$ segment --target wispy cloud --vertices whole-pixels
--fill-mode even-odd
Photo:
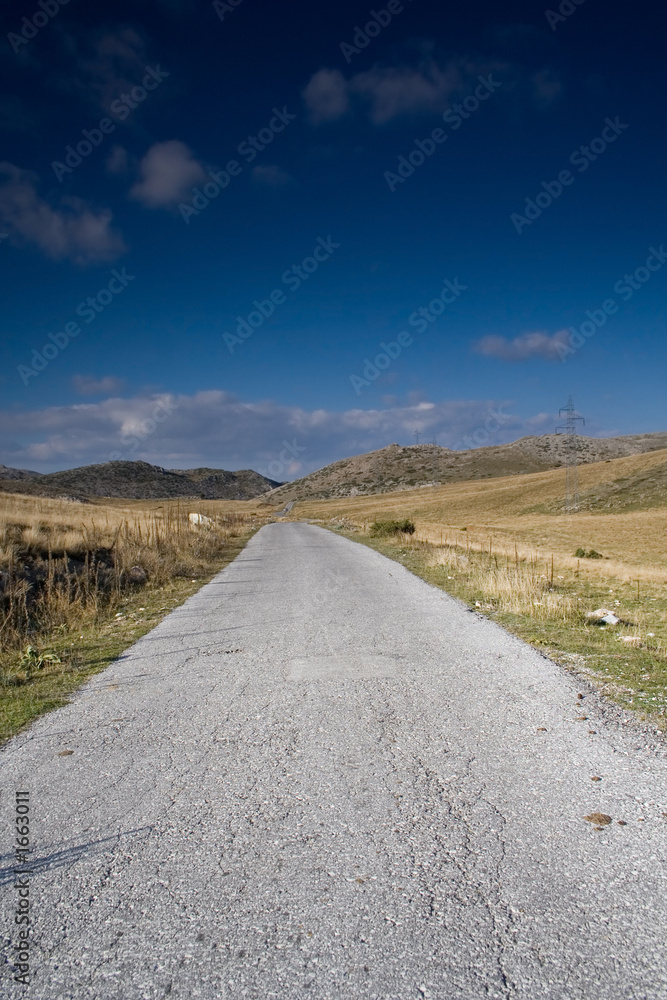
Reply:
[[[222,390],[209,390],[190,395],[142,394],[126,398],[116,396],[96,402],[23,411],[0,411],[0,441],[15,442],[15,446],[0,453],[0,462],[9,465],[41,464],[43,470],[106,461],[111,453],[123,450],[123,443],[149,420],[161,400],[170,414],[131,456],[168,467],[190,468],[204,465],[232,468],[264,467],[279,453],[284,441],[297,441],[304,473],[340,458],[381,448],[393,442],[411,443],[417,426],[425,441],[436,435],[439,444],[452,446],[483,424],[491,409],[504,406],[507,413],[511,404],[501,400],[451,400],[435,403],[424,400],[390,405],[383,409],[334,411],[322,409],[310,410],[266,400],[248,402]],[[534,431],[525,420],[507,414],[497,443]]]
[[[466,96],[477,83],[479,77],[490,74],[503,84],[505,94],[526,93],[534,106],[544,110],[560,96],[561,84],[556,71],[544,68],[536,72],[524,70],[521,66],[508,60],[458,56],[441,63],[431,55],[426,55],[417,66],[377,67],[346,78],[339,69],[322,68],[314,74],[303,91],[303,98],[312,124],[318,125],[339,120],[356,108],[368,116],[374,125],[383,125],[399,117],[442,112],[458,99]]]
[[[355,105],[363,109],[374,124],[381,125],[403,115],[443,111],[455,96],[467,92],[467,79],[474,79],[482,69],[460,60],[452,60],[442,68],[431,58],[419,68],[377,68],[357,74],[347,80],[340,70],[322,69],[313,76],[304,91],[304,99],[313,123],[317,124],[342,118]]]
[[[484,337],[473,346],[476,353],[489,357],[494,357],[507,362],[523,362],[535,359],[551,361],[558,361],[562,359],[562,347],[569,342],[570,333],[566,330],[562,330],[550,335],[545,332],[531,332],[522,334],[510,340],[504,337],[491,335]]]
[[[75,375],[72,379],[72,384],[75,391],[81,396],[117,394],[121,392],[125,384],[124,380],[111,376],[107,376],[97,379],[92,376],[84,375]]]
[[[105,165],[108,172],[112,174],[122,174],[127,172],[130,168],[131,159],[126,149],[116,144],[112,148]]]
[[[112,228],[112,212],[107,209],[96,210],[79,198],[63,197],[55,207],[39,195],[37,189],[38,177],[34,174],[4,161],[0,165],[0,228],[7,231],[15,244],[36,246],[51,259],[68,259],[79,265],[97,264],[115,260],[127,249],[120,234]]]
[[[303,91],[303,97],[313,125],[336,120],[344,116],[350,109],[350,94],[351,86],[340,70],[323,68],[314,74]]]
[[[295,183],[290,174],[278,166],[274,165],[267,165],[253,167],[252,174],[253,183],[274,188],[280,188],[290,186]]]
[[[468,90],[467,80],[473,80],[485,67],[456,59],[441,67],[432,59],[419,69],[401,68],[377,68],[357,75],[350,82],[354,92],[368,105],[371,122],[380,125],[400,116],[436,112],[444,110],[456,96],[464,94]]]
[[[139,82],[145,71],[146,53],[144,41],[135,28],[127,26],[111,31],[101,29],[95,32],[62,33],[61,37],[71,68],[61,82],[64,89],[76,91],[81,98],[108,111],[112,102]]]
[[[194,186],[206,178],[204,167],[194,157],[191,150],[183,143],[177,140],[172,140],[164,142],[157,143],[150,148],[139,164],[140,178],[131,189],[129,196],[152,208],[173,206],[186,197]]]

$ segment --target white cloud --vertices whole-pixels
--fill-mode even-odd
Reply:
[[[147,57],[143,39],[133,27],[124,27],[114,31],[100,30],[93,33],[62,33],[61,37],[65,45],[69,64],[71,68],[61,85],[66,89],[74,89],[82,98],[108,110],[111,103],[123,93],[140,83],[145,71]]]
[[[69,259],[80,265],[94,264],[113,261],[127,249],[120,234],[112,228],[112,212],[106,209],[95,210],[79,198],[63,197],[55,208],[37,194],[37,176],[4,161],[0,165],[0,227],[7,230],[15,243],[36,246],[52,259]]]
[[[356,106],[360,107],[375,125],[382,125],[401,116],[443,112],[455,102],[469,95],[479,83],[479,77],[486,78],[490,73],[503,87],[503,94],[511,94],[522,100],[524,92],[531,103],[543,110],[561,96],[561,83],[555,71],[547,69],[529,75],[518,64],[502,59],[455,56],[442,65],[430,55],[426,55],[418,67],[376,67],[346,79],[341,70],[324,68],[315,73],[303,91],[303,97],[312,123],[316,125],[341,119]]]
[[[279,188],[294,185],[293,178],[288,173],[278,166],[275,165],[255,166],[252,171],[252,179],[257,184],[274,188]]]
[[[309,111],[312,122],[316,124],[335,120],[346,114],[350,108],[349,92],[350,85],[340,70],[321,69],[313,75],[303,92],[304,100]]]
[[[122,174],[128,171],[130,164],[130,158],[126,149],[116,144],[112,148],[105,165],[108,172],[114,174]]]
[[[445,110],[456,96],[465,96],[478,75],[499,67],[480,61],[467,60],[460,58],[452,59],[442,67],[430,56],[418,68],[406,67],[377,68],[357,74],[347,80],[339,70],[322,69],[311,78],[303,93],[312,123],[317,124],[342,118],[356,102],[364,107],[371,121],[378,126],[402,115],[429,113]]]
[[[491,335],[484,337],[474,345],[475,352],[488,357],[494,357],[507,362],[522,362],[535,359],[554,361],[561,360],[563,353],[562,349],[569,341],[570,333],[566,330],[561,330],[552,335],[542,332],[531,332],[522,334],[510,340],[504,337]]]
[[[279,459],[287,441],[296,451],[280,461],[302,474],[344,457],[381,448],[393,442],[412,443],[417,426],[424,441],[436,436],[439,444],[452,446],[484,424],[490,413],[504,404],[502,400],[454,400],[439,402],[397,403],[384,409],[308,410],[267,400],[247,402],[219,389],[190,395],[140,395],[124,399],[117,396],[97,402],[24,411],[0,410],[0,438],[8,449],[0,454],[0,462],[12,466],[42,464],[40,471],[106,461],[113,454],[175,468],[206,466],[265,470]],[[503,419],[501,431],[494,435],[493,443],[501,443],[531,432],[526,421],[510,415]]]
[[[354,92],[360,95],[368,104],[370,117],[374,124],[383,124],[401,115],[442,111],[451,103],[452,99],[467,92],[466,80],[476,77],[475,69],[459,61],[452,61],[442,70],[434,61],[430,61],[423,69],[375,69],[357,75],[351,82]]]
[[[80,395],[105,395],[121,392],[125,383],[124,380],[111,376],[105,376],[97,380],[93,376],[79,375],[75,375],[72,379],[72,384],[75,391]]]
[[[130,192],[130,196],[151,208],[172,206],[185,198],[193,187],[205,179],[206,175],[204,168],[194,157],[190,149],[177,139],[154,144],[148,151],[139,165],[140,180],[136,182]]]

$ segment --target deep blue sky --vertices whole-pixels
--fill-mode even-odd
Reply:
[[[0,115],[0,273],[3,281],[0,463],[46,471],[118,457],[143,459],[167,466],[253,467],[284,480],[351,453],[414,437],[460,448],[552,431],[569,392],[594,435],[664,430],[665,316],[664,108],[663,44],[651,9],[586,0],[552,28],[542,6],[522,2],[437,5],[408,0],[358,53],[340,51],[385,3],[282,4],[245,0],[232,5],[177,1],[69,3],[37,30],[29,26],[38,3],[10,1],[3,9]],[[198,189],[234,159],[238,174],[199,215],[183,218]],[[134,277],[89,324],[76,311],[79,304],[107,287],[114,271]],[[571,181],[530,225],[511,221],[565,169]],[[106,117],[114,128],[68,173],[56,164]],[[446,138],[402,184],[396,178],[397,165],[438,128]],[[438,298],[446,280],[466,287],[422,333],[413,313]],[[377,378],[364,378],[364,365],[404,330],[414,338]],[[227,346],[239,323],[278,288],[277,306],[248,339]],[[319,239],[340,244],[300,286],[284,273],[311,255]],[[607,300],[611,314],[593,336],[569,343],[569,326],[579,326]],[[45,363],[33,355],[74,321],[82,331]],[[272,124],[283,129],[251,161],[247,140]],[[618,280],[644,267],[652,247],[658,251],[630,294]],[[611,142],[594,143],[587,170],[569,156],[604,134]],[[148,74],[153,91],[135,91]],[[120,111],[123,93],[137,106]],[[274,110],[296,116],[285,126]],[[469,117],[455,117],[467,97]]]

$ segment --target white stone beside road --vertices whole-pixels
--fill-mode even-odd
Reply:
[[[39,720],[1,750],[2,933],[7,944],[14,944],[13,808],[15,790],[30,790],[33,847],[31,985],[24,990],[3,966],[1,994],[35,1000],[238,1000],[302,1000],[467,1000],[492,997],[528,1000],[656,1000],[667,997],[667,816],[667,754],[664,740],[604,709],[586,685],[495,625],[368,548],[311,525],[282,522],[264,526],[234,562],[73,697],[72,704]],[[597,811],[613,819],[599,830],[583,818]]]

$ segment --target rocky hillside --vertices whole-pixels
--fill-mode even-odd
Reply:
[[[3,477],[0,481],[0,490],[50,497],[66,496],[70,498],[111,497],[130,499],[156,499],[173,498],[247,500],[255,498],[280,485],[251,470],[232,472],[217,469],[169,470],[140,461],[115,461],[71,470],[41,475],[36,478],[15,478]]]
[[[303,478],[271,491],[265,498],[269,503],[283,505],[291,499],[327,499],[411,489],[421,486],[546,471],[564,465],[567,459],[567,441],[563,436],[554,434],[537,437],[525,437],[509,444],[462,451],[455,451],[434,445],[401,446],[396,443],[380,450],[336,462]],[[578,458],[582,465],[667,448],[667,433],[650,434],[612,438],[578,438]]]

